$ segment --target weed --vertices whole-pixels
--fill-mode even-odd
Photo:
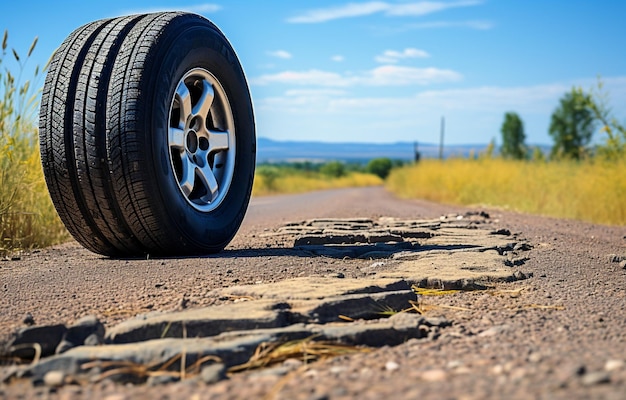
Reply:
[[[36,38],[31,45],[26,57],[20,57],[17,51],[13,49],[12,54],[20,69],[17,76],[2,64],[7,53],[8,34],[5,30],[0,57],[0,257],[19,250],[50,245],[67,239],[68,235],[57,215],[48,195],[41,167],[38,145],[38,134],[36,122],[39,91],[33,89],[40,72],[39,68],[35,69],[33,80],[21,81],[21,74],[36,45]]]

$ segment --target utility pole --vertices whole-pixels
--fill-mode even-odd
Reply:
[[[416,140],[414,143],[414,159],[415,163],[418,163],[420,161],[421,155],[419,151],[418,144],[418,143]]]
[[[441,121],[440,141],[439,152],[439,159],[443,161],[444,142],[445,122],[445,118],[446,117],[442,116]]]

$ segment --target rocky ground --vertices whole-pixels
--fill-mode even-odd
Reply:
[[[13,398],[306,398],[489,398],[623,398],[626,391],[626,312],[623,307],[626,294],[626,229],[517,214],[500,210],[452,207],[424,202],[397,200],[377,187],[255,199],[240,233],[225,252],[211,257],[179,259],[109,260],[90,253],[71,243],[0,262],[0,283],[4,294],[0,300],[0,342],[17,347],[14,332],[28,324],[44,329],[43,338],[52,338],[50,328],[59,331],[59,341],[47,345],[51,354],[33,365],[17,365],[8,353],[0,370],[0,397]],[[264,343],[278,344],[287,339],[297,340],[289,347],[266,347],[266,358],[277,363],[256,369],[236,368]],[[306,355],[330,355],[317,361],[303,360]],[[22,349],[22,357],[32,357],[34,351]],[[448,290],[422,291],[417,286]]]

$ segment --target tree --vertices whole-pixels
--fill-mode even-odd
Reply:
[[[591,112],[595,120],[601,127],[600,132],[606,134],[605,142],[597,147],[597,155],[606,159],[613,160],[618,160],[623,158],[626,153],[626,126],[618,121],[612,114],[611,108],[609,104],[609,93],[604,88],[603,82],[599,78],[597,88],[591,90],[591,94],[588,99],[587,107]]]
[[[321,166],[320,173],[329,177],[334,178],[339,178],[346,175],[346,169],[344,164],[338,161],[330,161]]]
[[[366,171],[370,173],[378,176],[382,179],[386,179],[390,172],[393,167],[392,161],[388,158],[376,158],[369,161],[366,167]]]
[[[527,149],[525,143],[525,135],[522,121],[518,114],[514,112],[507,112],[505,115],[504,121],[501,128],[502,138],[501,155],[506,158],[519,159],[526,158]]]
[[[583,92],[581,88],[574,87],[560,99],[560,105],[552,114],[549,132],[553,139],[554,143],[551,153],[551,157],[561,157],[579,159],[583,157],[586,151],[586,147],[591,140],[595,125],[594,116],[588,106],[591,100],[590,95]]]

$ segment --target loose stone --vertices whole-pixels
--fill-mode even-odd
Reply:
[[[613,360],[609,360],[606,362],[604,367],[605,371],[609,372],[622,369],[626,366],[626,362],[622,360],[611,359]]]
[[[35,321],[33,315],[29,312],[28,311],[24,317],[23,322],[23,323],[29,326],[31,326],[35,324]]]
[[[65,380],[65,373],[62,371],[51,371],[47,373],[44,376],[43,380],[45,385],[51,387],[59,387],[63,385]]]
[[[388,361],[385,365],[385,369],[388,371],[394,371],[398,369],[399,369],[399,364],[394,361]]]
[[[610,383],[610,376],[607,372],[599,371],[597,372],[593,372],[586,374],[582,377],[581,383],[586,386],[591,386],[601,384]]]
[[[429,370],[424,372],[421,374],[421,378],[426,381],[433,382],[438,382],[446,380],[448,375],[447,374],[444,370],[438,369],[432,369],[434,370]]]
[[[212,384],[225,379],[226,375],[226,369],[224,364],[220,363],[216,363],[203,367],[201,371],[200,378],[204,383],[208,384]]]

